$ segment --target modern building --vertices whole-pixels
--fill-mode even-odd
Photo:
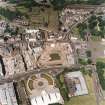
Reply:
[[[69,90],[69,97],[71,97],[81,95],[87,95],[88,93],[88,91],[85,80],[81,72],[80,71],[76,71],[74,72],[70,72],[65,75],[65,79],[67,86]]]
[[[57,103],[61,103],[61,95],[58,88],[57,90],[56,88],[56,92],[54,89],[54,92],[48,93],[47,92],[43,90],[40,96],[38,96],[31,98],[31,104],[34,105],[47,105]]]
[[[3,105],[18,105],[15,93],[13,85],[13,83],[5,83],[7,84],[0,85],[0,104]]]

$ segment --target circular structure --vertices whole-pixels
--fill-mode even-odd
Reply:
[[[33,88],[36,89],[43,89],[48,86],[48,81],[46,79],[42,78],[39,78],[33,81]]]
[[[44,89],[48,89],[49,87],[54,86],[54,81],[52,77],[48,74],[42,73],[43,74],[34,75],[30,76],[27,81],[26,84],[27,90],[30,94],[34,92],[35,91],[39,91]]]
[[[43,86],[43,82],[41,81],[39,81],[38,84],[38,86]]]

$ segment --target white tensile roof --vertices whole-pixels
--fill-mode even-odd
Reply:
[[[31,29],[26,29],[26,33],[35,33],[39,32],[39,30]]]
[[[38,96],[31,98],[31,104],[34,105],[47,105],[55,103],[59,103],[61,99],[61,96],[59,92],[47,93],[46,91],[42,91],[42,94],[39,96]]]

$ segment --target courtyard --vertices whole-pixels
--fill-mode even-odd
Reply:
[[[55,66],[70,66],[74,64],[74,61],[72,49],[70,44],[68,43],[60,43],[54,42],[56,43],[47,43],[45,44],[44,49],[41,56],[40,57],[38,62],[39,66],[45,66],[45,67],[54,65]]]

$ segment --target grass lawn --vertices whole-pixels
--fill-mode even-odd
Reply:
[[[90,76],[86,75],[85,78],[86,80],[89,93],[88,95],[82,96],[72,97],[69,102],[65,102],[65,104],[63,105],[96,105],[96,101],[94,91],[92,79]]]
[[[94,41],[101,41],[101,37],[97,36],[91,36],[91,39]]]
[[[58,11],[54,11],[53,9],[47,9],[49,16],[49,24],[48,29],[54,31],[58,31],[59,20],[58,17]]]
[[[30,78],[33,80],[37,79],[38,78],[34,75]]]
[[[77,27],[76,27],[72,29],[73,34],[73,38],[74,37],[80,38],[79,31]]]
[[[51,55],[50,53],[51,61],[56,60],[60,60],[60,55],[57,53],[52,53]]]
[[[84,59],[79,58],[78,60],[79,64],[83,65],[87,65],[88,63],[88,59],[86,58],[82,58]]]
[[[28,85],[31,91],[32,90],[34,89],[33,85],[33,81],[31,80],[30,79]]]
[[[101,105],[105,105],[105,101],[101,101],[100,104]]]
[[[97,61],[105,63],[105,58],[97,58]]]
[[[41,77],[44,78],[48,81],[49,85],[53,85],[53,78],[51,77],[47,74],[41,74]]]

